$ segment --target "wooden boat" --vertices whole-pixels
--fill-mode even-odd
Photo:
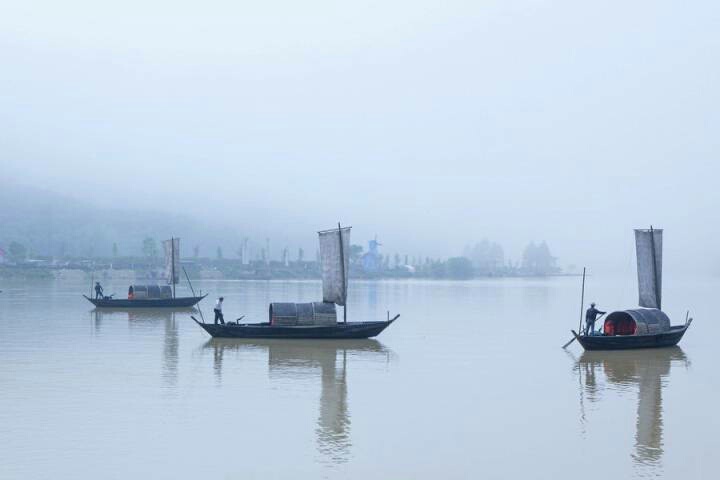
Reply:
[[[640,335],[606,335],[602,334],[592,335],[580,335],[573,330],[572,333],[585,350],[617,350],[632,349],[655,348],[669,347],[676,346],[682,338],[692,322],[692,318],[687,320],[686,324],[682,325],[671,326],[669,330],[661,333]]]
[[[386,321],[355,322],[339,323],[332,325],[323,325],[281,326],[273,325],[269,322],[249,324],[230,322],[223,324],[214,324],[199,322],[194,316],[190,317],[210,335],[215,338],[246,338],[269,339],[279,338],[286,339],[364,339],[374,337],[378,335],[395,321],[401,315],[396,315],[395,317]]]
[[[320,254],[323,288],[323,301],[310,303],[271,303],[269,309],[269,321],[265,323],[242,324],[238,321],[221,324],[212,324],[201,322],[192,317],[197,324],[213,337],[236,338],[328,339],[363,339],[377,336],[395,321],[400,315],[390,318],[389,313],[387,321],[355,322],[347,322],[347,276],[349,261],[350,227],[341,228],[339,224],[337,229],[318,232],[320,244]],[[335,305],[343,306],[343,322],[338,322]]]
[[[100,299],[94,299],[84,295],[83,296],[94,305],[99,308],[116,308],[120,309],[137,308],[188,308],[194,306],[208,295],[206,294],[201,296],[179,297],[169,298],[129,299],[115,299],[108,297]]]
[[[692,318],[686,315],[685,325],[671,325],[670,319],[661,309],[662,236],[663,230],[648,229],[635,229],[639,299],[639,305],[643,308],[612,312],[605,318],[602,330],[585,335],[572,330],[573,337],[587,350],[615,350],[669,347],[677,345],[684,335],[692,322]],[[583,274],[583,298],[584,296],[584,272]]]
[[[86,299],[98,308],[134,309],[139,308],[189,308],[194,306],[208,295],[196,296],[186,274],[193,296],[183,297],[176,297],[175,285],[179,282],[179,273],[176,267],[179,262],[179,238],[162,241],[165,253],[165,273],[168,285],[161,286],[155,285],[131,286],[133,293],[132,298],[115,299],[108,295],[102,298],[94,298],[83,295]]]

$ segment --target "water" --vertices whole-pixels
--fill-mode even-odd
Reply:
[[[97,312],[79,295],[89,290],[89,283],[2,281],[0,299],[0,478],[168,478],[352,478],[598,478],[714,478],[718,470],[720,382],[715,340],[719,332],[712,302],[720,284],[716,279],[679,280],[666,276],[665,309],[678,324],[690,306],[695,321],[678,349],[584,354],[576,343],[566,351],[559,349],[579,322],[579,280],[575,278],[478,280],[469,282],[393,281],[352,283],[348,316],[352,320],[381,319],[399,312],[403,316],[375,341],[212,341],[184,312],[138,311]],[[206,281],[194,286],[226,298],[226,319],[245,314],[248,320],[264,321],[269,301],[313,301],[321,294],[318,282],[256,282]],[[589,278],[587,295],[603,309],[635,306],[634,278]],[[106,292],[125,292],[126,283],[107,281]],[[203,311],[208,317],[212,306],[206,300]]]

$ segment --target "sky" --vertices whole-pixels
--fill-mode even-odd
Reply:
[[[3,183],[41,188],[105,207],[182,212],[242,235],[312,245],[315,231],[341,223],[354,226],[353,241],[361,243],[377,234],[387,252],[444,257],[460,254],[464,246],[487,237],[503,244],[508,255],[517,259],[528,240],[546,240],[563,264],[587,265],[599,269],[632,264],[632,228],[652,225],[666,229],[665,258],[678,268],[720,271],[720,254],[716,253],[720,135],[720,3],[708,1],[579,2],[575,1],[280,1],[29,1],[5,4],[0,19],[0,169]]]

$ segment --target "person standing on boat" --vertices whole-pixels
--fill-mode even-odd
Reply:
[[[596,304],[593,302],[590,307],[586,312],[586,316],[585,320],[586,322],[585,331],[585,335],[589,335],[589,332],[594,332],[594,328],[595,322],[598,316],[598,315],[602,315],[606,313],[595,308]]]
[[[224,299],[223,297],[219,297],[219,298],[216,303],[214,308],[214,312],[215,316],[214,321],[215,324],[218,324],[218,319],[220,323],[221,324],[225,324],[223,315],[222,310],[222,306]]]
[[[102,299],[103,297],[103,289],[99,282],[96,282],[95,287],[95,299]]]

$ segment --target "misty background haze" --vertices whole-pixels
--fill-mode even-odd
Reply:
[[[715,2],[428,1],[370,2],[98,2],[74,1],[34,1],[5,4],[0,19],[0,154],[2,161],[3,239],[29,227],[49,236],[61,221],[75,222],[79,236],[123,234],[138,250],[145,235],[185,237],[183,256],[190,256],[193,243],[202,242],[207,256],[222,244],[230,256],[240,238],[272,239],[271,256],[277,257],[281,248],[315,250],[315,231],[342,222],[353,227],[353,243],[363,244],[377,234],[387,255],[453,256],[486,237],[503,245],[506,256],[518,260],[527,242],[546,240],[562,265],[587,265],[597,271],[634,269],[633,228],[652,225],[665,229],[665,265],[678,271],[718,271],[718,153],[720,6]]]

